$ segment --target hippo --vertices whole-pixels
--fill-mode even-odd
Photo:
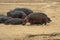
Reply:
[[[45,24],[46,26],[46,24],[51,22],[51,20],[46,14],[38,12],[34,12],[36,13],[28,14],[30,15],[26,16],[24,20],[27,22],[25,23],[29,22],[31,24],[42,24],[40,25]]]
[[[12,18],[7,20],[6,20],[4,24],[9,25],[7,24],[18,25],[20,24],[25,25],[24,19],[16,18]]]
[[[27,15],[31,14],[32,13],[34,12],[30,9],[26,8],[15,8],[14,11],[22,11]]]
[[[26,14],[22,11],[9,11],[11,12],[7,12],[7,16],[9,17],[16,18],[20,18],[24,19],[26,16]]]

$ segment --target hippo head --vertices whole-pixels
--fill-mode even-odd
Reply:
[[[26,17],[23,22],[22,24],[24,25],[28,22],[29,22],[27,17]]]
[[[29,20],[28,17],[24,17],[26,18],[24,19],[26,23],[30,21]]]

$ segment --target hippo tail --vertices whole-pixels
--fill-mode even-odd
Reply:
[[[50,23],[52,21],[49,17],[48,19],[48,23]]]

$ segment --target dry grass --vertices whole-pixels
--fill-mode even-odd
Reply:
[[[26,36],[33,34],[31,35],[41,34],[45,33],[44,34],[48,33],[46,34],[57,32],[55,33],[60,33],[60,3],[58,2],[54,2],[50,3],[15,3],[11,4],[13,3],[8,4],[10,3],[3,4],[5,3],[0,3],[0,10],[1,14],[4,14],[5,15],[7,11],[8,11],[17,7],[21,7],[19,8],[24,7],[32,9],[34,12],[45,12],[52,20],[52,22],[46,25],[32,25],[32,26],[28,24],[24,25],[26,26],[20,25],[8,25],[0,24],[0,40],[23,40],[23,39],[26,40],[49,40],[47,39],[52,40],[56,39],[55,40],[57,39],[55,38],[59,39],[60,37],[60,36],[54,37],[49,37],[49,39],[46,35],[46,37],[42,36],[44,37],[40,36],[37,36],[29,38]],[[24,39],[24,38],[25,38],[26,39]]]

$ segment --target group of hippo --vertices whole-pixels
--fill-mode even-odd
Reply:
[[[17,25],[20,24],[24,25],[29,22],[31,25],[36,24],[42,24],[40,25],[45,24],[46,26],[46,24],[51,22],[51,20],[46,14],[38,12],[34,12],[30,9],[24,8],[16,8],[13,10],[9,10],[11,11],[7,12],[7,16],[1,15],[0,16],[0,23],[9,24]]]

